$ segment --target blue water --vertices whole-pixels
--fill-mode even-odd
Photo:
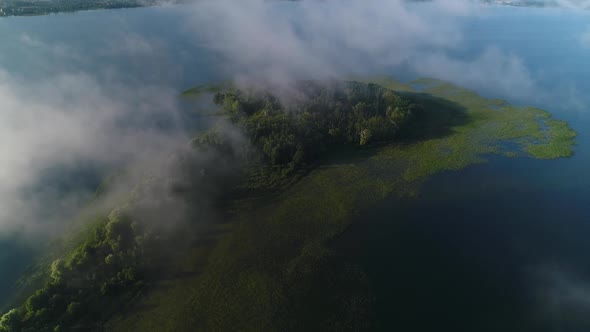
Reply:
[[[80,12],[34,17],[12,17],[0,19],[0,68],[12,74],[28,78],[44,78],[65,73],[89,73],[97,80],[107,80],[114,74],[117,80],[125,79],[132,83],[152,84],[185,88],[195,84],[220,79],[225,74],[217,55],[200,46],[199,40],[194,33],[185,26],[190,19],[190,14],[178,7],[164,7]]]
[[[372,222],[353,227],[349,233],[354,240],[351,253],[365,268],[377,293],[378,317],[383,330],[423,331],[590,331],[590,223],[590,177],[586,169],[590,158],[589,133],[590,87],[590,45],[583,45],[581,37],[590,24],[589,13],[564,10],[503,7],[486,7],[484,16],[459,18],[463,39],[459,47],[445,51],[449,57],[458,61],[472,61],[492,47],[519,58],[538,90],[532,94],[508,93],[489,84],[475,86],[482,95],[509,99],[513,103],[534,105],[551,111],[556,117],[567,120],[580,133],[574,158],[552,161],[494,158],[488,164],[439,175],[426,183],[419,200],[388,200],[367,215]],[[0,69],[27,79],[41,79],[67,71],[91,73],[97,80],[108,81],[113,72],[132,84],[160,84],[178,89],[231,76],[232,62],[210,49],[185,25],[191,14],[182,7],[85,12],[35,17],[0,19]],[[5,297],[18,274],[30,258],[30,251],[15,243],[0,239],[0,299]],[[112,51],[122,33],[134,40],[145,40],[158,47],[146,48],[138,41],[137,48]],[[410,78],[417,75],[405,66],[388,70],[397,77]],[[287,11],[296,4],[281,4]]]
[[[447,331],[587,331],[590,327],[588,312],[588,287],[590,279],[589,241],[590,229],[590,210],[588,206],[587,183],[573,184],[577,179],[565,176],[567,168],[554,175],[530,160],[511,160],[492,158],[490,163],[436,176],[425,185],[419,199],[400,200],[393,198],[380,204],[347,232],[345,251],[364,267],[370,278],[376,297],[380,327],[383,331],[396,330],[437,331],[443,327]],[[561,162],[548,162],[558,166]]]
[[[470,60],[491,44],[518,55],[536,80],[537,85],[542,91],[537,95],[511,100],[517,103],[532,104],[549,110],[557,117],[568,120],[579,136],[574,158],[549,161],[538,161],[525,158],[511,159],[492,157],[489,163],[435,176],[425,184],[419,199],[400,200],[395,197],[378,205],[346,234],[345,251],[366,269],[375,291],[380,329],[386,331],[590,331],[590,196],[589,157],[590,95],[584,93],[590,86],[589,49],[580,43],[579,35],[588,26],[588,14],[561,10],[545,10],[521,8],[495,8],[486,19],[465,20],[466,48],[454,52],[457,57]],[[506,97],[491,89],[480,89],[480,93],[493,97]]]

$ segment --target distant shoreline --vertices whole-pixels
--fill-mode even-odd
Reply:
[[[40,0],[28,0],[16,2],[15,0],[6,0],[4,4],[0,7],[0,17],[15,17],[40,16],[63,13],[71,13],[85,11],[116,9],[141,8],[154,7],[163,5],[162,1],[152,0],[115,0],[111,1],[103,0],[92,0],[88,2],[81,0],[68,1],[64,0],[58,0],[53,2],[49,2]],[[537,1],[509,1],[487,0],[481,0],[481,4],[492,5],[518,7],[545,8],[556,8],[560,7],[557,3]],[[189,4],[189,0],[171,0],[164,4],[175,5]],[[410,2],[425,2],[422,0],[407,0]],[[301,1],[299,0],[275,0],[278,1]]]
[[[7,2],[0,7],[0,17],[16,17],[41,16],[64,13],[72,13],[84,11],[119,9],[146,8],[162,5],[161,2],[153,0],[122,0],[106,1],[102,0],[87,2],[80,0],[72,2],[61,0],[49,3],[44,1],[34,0],[28,0],[29,6],[23,6],[22,3],[16,4],[11,0],[7,0]],[[172,5],[188,4],[187,0],[177,0],[166,3]]]

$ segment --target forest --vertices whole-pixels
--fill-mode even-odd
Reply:
[[[333,82],[326,84],[313,81],[302,81],[296,83],[286,98],[288,102],[284,102],[278,97],[266,91],[246,90],[235,88],[216,93],[214,97],[215,104],[221,106],[226,117],[244,131],[249,141],[261,154],[266,165],[287,167],[298,167],[316,161],[331,145],[348,144],[361,146],[376,142],[393,140],[406,123],[422,109],[420,105],[392,91],[372,83],[346,82]]]
[[[160,2],[153,0],[66,0],[3,0],[0,4],[0,16],[26,16],[43,15],[62,12],[70,12],[86,10],[105,9],[131,8],[156,5]]]
[[[400,138],[408,124],[424,110],[416,97],[404,96],[376,84],[347,81],[298,81],[284,91],[261,87],[228,86],[206,97],[211,98],[222,123],[196,136],[191,142],[189,149],[181,149],[162,167],[147,174],[131,174],[135,181],[133,187],[108,209],[80,217],[77,222],[82,224],[78,231],[55,241],[50,252],[40,259],[36,266],[36,277],[21,290],[22,303],[18,303],[0,318],[0,331],[63,331],[96,329],[116,313],[136,301],[156,279],[163,277],[166,261],[181,250],[183,243],[196,240],[188,234],[200,228],[205,221],[215,215],[222,219],[227,213],[228,202],[246,198],[256,191],[277,189],[277,183],[284,183],[299,172],[311,169],[335,146],[348,146],[362,149],[380,142],[390,142]],[[106,179],[96,195],[98,200],[129,175],[122,171]],[[171,221],[170,213],[181,209],[188,212],[181,220]]]

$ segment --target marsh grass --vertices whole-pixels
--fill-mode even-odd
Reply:
[[[217,84],[204,84],[193,87],[182,92],[180,96],[184,98],[190,99],[199,98],[207,94],[213,94],[218,92],[231,85],[229,82],[222,82]]]
[[[348,227],[353,219],[362,220],[363,214],[375,202],[392,195],[415,196],[419,194],[421,184],[434,174],[449,170],[458,170],[474,164],[486,162],[489,155],[524,156],[540,159],[551,159],[572,156],[576,134],[565,122],[553,119],[549,113],[535,108],[510,106],[505,101],[484,99],[473,92],[442,81],[421,79],[405,85],[389,78],[378,78],[374,82],[420,100],[427,109],[413,128],[404,133],[400,142],[366,149],[358,154],[350,149],[330,157],[295,183],[269,197],[235,202],[233,222],[225,225],[227,234],[219,237],[210,250],[189,252],[182,259],[179,268],[190,270],[199,265],[199,273],[189,278],[154,286],[133,312],[119,316],[109,324],[109,330],[131,331],[232,330],[238,331],[305,330],[311,327],[318,330],[362,330],[371,328],[373,299],[365,274],[333,251],[328,244]],[[411,86],[420,86],[420,92]]]

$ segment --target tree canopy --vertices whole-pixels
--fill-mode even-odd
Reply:
[[[162,202],[166,201],[166,195],[179,196],[190,204],[202,204],[204,200],[218,201],[237,184],[241,167],[253,161],[269,167],[274,172],[304,167],[315,162],[332,146],[346,144],[356,146],[364,146],[376,142],[394,140],[400,131],[421,109],[420,105],[378,85],[355,82],[328,82],[302,81],[295,84],[288,94],[270,89],[244,89],[232,87],[217,92],[213,98],[225,117],[236,127],[229,130],[215,128],[196,137],[191,141],[191,151],[175,155],[167,172],[156,176],[161,178],[135,188],[130,196],[134,198],[111,209],[90,223],[85,233],[78,237],[78,242],[47,265],[45,285],[31,295],[20,308],[11,310],[0,318],[0,332],[21,331],[59,331],[75,329],[91,329],[99,325],[136,296],[145,284],[150,264],[163,254],[158,248],[165,245],[165,236],[158,233],[148,219],[167,219],[165,207],[152,205],[153,200],[147,199],[142,203],[143,196],[152,195]],[[196,198],[195,192],[207,193]]]
[[[299,81],[288,92],[289,96],[282,96],[268,89],[250,89],[230,88],[215,94],[214,102],[221,107],[228,119],[243,129],[250,141],[262,154],[264,162],[271,165],[290,166],[300,166],[316,160],[330,145],[341,144],[366,145],[374,142],[394,140],[399,132],[415,114],[421,110],[420,105],[392,91],[375,84],[349,81],[345,82],[335,82]]]

